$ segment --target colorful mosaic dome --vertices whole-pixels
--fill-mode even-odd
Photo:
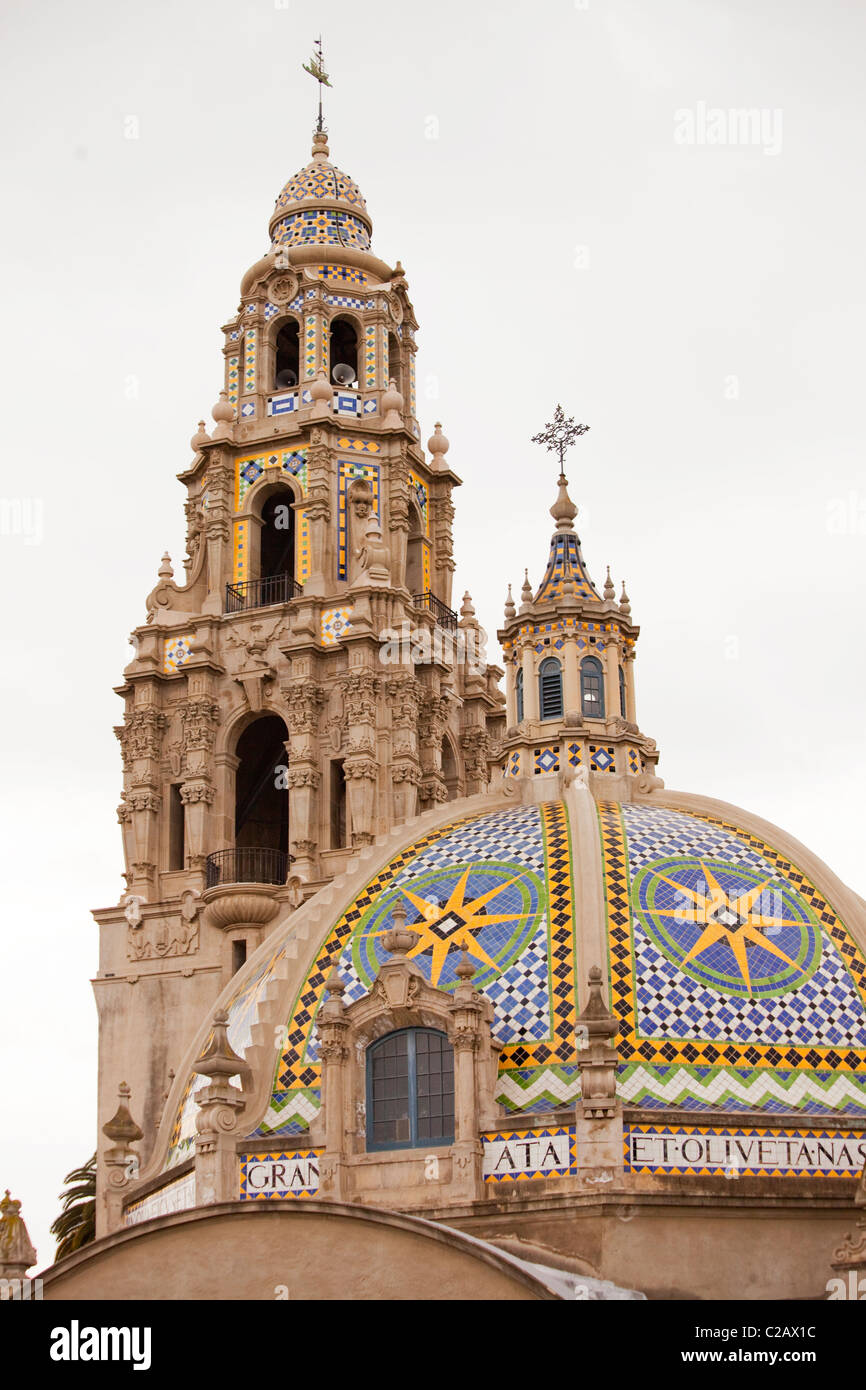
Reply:
[[[269,1101],[255,1132],[284,1142],[307,1131],[321,1104],[321,1073],[316,1018],[335,961],[345,984],[347,1004],[370,992],[386,953],[382,943],[398,904],[419,940],[411,952],[429,984],[451,991],[463,944],[476,970],[474,982],[494,1007],[494,1033],[502,1043],[496,1099],[508,1113],[538,1112],[573,1102],[581,1094],[576,1021],[579,986],[594,965],[603,963],[608,1001],[619,1022],[617,1088],[625,1106],[715,1114],[866,1117],[866,957],[827,893],[846,890],[822,869],[822,888],[786,853],[722,814],[727,808],[684,810],[654,798],[634,803],[592,803],[592,822],[573,800],[590,794],[578,790],[566,799],[535,805],[508,805],[444,821],[388,857],[343,907],[320,924],[313,953],[289,980],[276,1018],[259,1012],[274,978],[287,978],[291,943],[268,942],[228,1003],[231,1045],[243,1054],[257,1021],[282,1031],[285,1041],[273,1071]],[[205,1079],[192,1077],[174,1121],[169,1167],[187,1155],[194,1136],[194,1091]],[[604,883],[597,922],[582,880]]]
[[[372,226],[361,191],[352,179],[330,162],[327,138],[322,132],[315,132],[313,139],[313,159],[287,182],[277,199],[270,226],[273,245],[333,244],[362,249],[369,249]]]

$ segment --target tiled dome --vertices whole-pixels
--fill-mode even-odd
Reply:
[[[287,182],[278,197],[270,224],[272,242],[276,245],[327,244],[350,246],[359,249],[369,249],[372,226],[363,196],[355,181],[330,162],[327,138],[322,132],[315,132],[313,140],[313,159]]]

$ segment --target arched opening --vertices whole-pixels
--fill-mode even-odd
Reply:
[[[596,718],[605,718],[605,711],[603,669],[601,661],[597,658],[592,656],[584,659],[581,665],[581,700],[582,714],[587,717]]]
[[[371,1151],[452,1144],[454,1137],[454,1067],[453,1050],[444,1033],[431,1029],[413,1028],[390,1033],[370,1046],[367,1051],[367,1149]]]
[[[516,702],[516,721],[518,724],[524,721],[524,675],[523,668],[519,667],[517,672],[515,684]]]
[[[262,882],[285,882],[288,864],[288,827],[287,750],[288,731],[282,717],[266,714],[248,726],[239,738],[236,748],[237,759],[235,805],[235,847],[238,863],[238,881],[248,881],[255,872],[273,875],[251,879]]]
[[[343,387],[357,387],[358,365],[358,337],[356,329],[351,320],[343,316],[339,316],[331,321],[330,330],[330,350],[331,376],[333,384]]]
[[[539,670],[539,710],[541,720],[561,717],[563,713],[563,694],[561,665],[558,659],[550,657],[542,661]]]
[[[402,364],[400,343],[395,333],[390,332],[388,336],[388,378],[394,380],[397,390],[402,392]]]
[[[621,715],[623,719],[627,719],[626,681],[622,666],[619,666],[618,671],[620,710]]]
[[[274,390],[279,391],[288,389],[298,384],[300,367],[299,336],[299,323],[293,319],[288,319],[279,326],[275,341]]]
[[[279,487],[265,498],[261,510],[261,525],[259,531],[259,584],[258,607],[290,600],[295,595],[295,531],[294,494],[288,487]]]
[[[415,503],[410,498],[409,507],[409,533],[407,545],[406,576],[406,586],[411,595],[420,595],[424,592],[423,561],[424,528],[420,511]]]
[[[452,742],[447,735],[442,738],[441,754],[442,775],[448,791],[448,800],[455,800],[460,796],[459,773],[459,767]]]

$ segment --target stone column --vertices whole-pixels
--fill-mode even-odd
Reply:
[[[321,687],[305,679],[293,681],[282,687],[281,692],[287,704],[290,735],[287,745],[290,847],[295,860],[294,870],[305,882],[315,876],[315,857],[318,847],[318,798],[320,783],[319,717],[325,694]]]
[[[131,1091],[123,1081],[119,1088],[117,1109],[113,1117],[102,1127],[102,1131],[112,1143],[112,1147],[105,1151],[102,1162],[106,1170],[107,1190],[103,1193],[104,1202],[102,1207],[97,1206],[96,1219],[96,1235],[98,1239],[123,1227],[123,1203],[130,1184],[137,1178],[139,1170],[139,1156],[130,1146],[144,1137],[142,1131],[133,1119],[128,1107]]]
[[[490,740],[486,728],[473,728],[462,732],[460,739],[461,747],[463,751],[466,783],[465,794],[471,796],[482,792],[486,789],[489,779],[489,767],[488,760]]]
[[[528,721],[539,721],[539,699],[538,684],[535,671],[535,652],[527,640],[519,649],[519,658],[523,669],[524,689],[524,719]]]
[[[623,664],[626,687],[626,719],[633,723],[637,723],[635,694],[634,665],[635,654],[633,648],[624,650],[623,655]]]
[[[449,722],[450,700],[445,696],[431,692],[425,692],[420,703],[418,726],[422,775],[420,793],[423,811],[432,808],[435,804],[447,801],[448,791],[442,774],[441,753],[442,739]]]
[[[379,766],[376,757],[375,731],[377,716],[377,697],[381,682],[369,668],[358,667],[340,679],[347,733],[347,743],[344,761],[348,813],[352,847],[370,844],[375,837],[376,796],[379,773]]]
[[[327,430],[320,425],[311,429],[308,456],[308,493],[295,507],[297,526],[300,532],[302,516],[306,517],[309,531],[311,571],[304,585],[304,594],[308,596],[324,596],[331,591],[337,573],[331,573],[333,557],[328,544],[332,519],[331,497],[332,493],[332,463]]]
[[[604,672],[605,714],[607,719],[620,716],[620,702],[618,676],[619,664],[619,655],[617,643],[609,641],[602,657]]]
[[[326,997],[317,1019],[322,1076],[322,1108],[325,1132],[324,1147],[319,1166],[322,1197],[338,1200],[345,1197],[345,1148],[347,1067],[352,1055],[346,1041],[349,1030],[343,999],[345,986],[335,966],[326,984]]]
[[[232,1076],[249,1077],[249,1069],[245,1061],[232,1050],[227,1037],[228,1013],[221,1011],[214,1015],[212,1039],[194,1066],[193,1071],[209,1078],[210,1083],[197,1093],[198,1112],[196,1120],[195,1171],[196,1207],[237,1200],[239,1187],[238,1164],[235,1130],[246,1103],[240,1089],[230,1084]]]
[[[616,1093],[616,1071],[619,1058],[613,1042],[619,1027],[618,1018],[608,1010],[602,996],[602,972],[599,966],[592,966],[589,975],[589,996],[586,1006],[576,1021],[579,1066],[581,1077],[581,1098],[577,1106],[577,1139],[578,1161],[580,1169],[619,1170],[623,1167],[622,1148],[622,1108]]]
[[[452,1022],[449,1036],[454,1052],[454,1108],[455,1122],[451,1197],[462,1196],[468,1201],[481,1195],[483,1151],[479,1133],[479,1102],[476,1072],[483,1035],[483,1009],[481,997],[471,986],[474,969],[464,949],[456,970],[459,981],[449,1008]]]
[[[417,734],[419,706],[423,689],[411,671],[387,678],[385,685],[385,691],[390,709],[392,734],[391,743],[392,814],[394,824],[399,824],[417,815],[418,789],[421,779]]]

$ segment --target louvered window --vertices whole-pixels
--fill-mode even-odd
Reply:
[[[547,658],[541,664],[539,671],[539,696],[540,718],[545,719],[561,717],[563,713],[562,673],[559,661],[555,658]]]

